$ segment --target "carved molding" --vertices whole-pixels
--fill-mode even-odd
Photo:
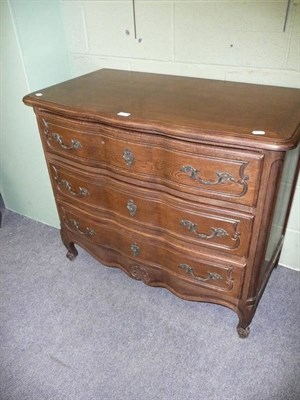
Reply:
[[[250,309],[254,308],[256,304],[257,300],[257,298],[255,297],[251,298],[248,298],[246,301],[246,307]]]
[[[133,278],[143,281],[144,283],[148,283],[150,280],[149,274],[145,268],[137,265],[131,265],[129,268],[129,270]]]

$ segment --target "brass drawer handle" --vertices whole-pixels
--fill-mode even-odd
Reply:
[[[248,184],[249,176],[244,175],[245,169],[249,162],[243,162],[239,170],[239,179],[236,180],[230,173],[226,172],[216,172],[216,178],[214,181],[206,180],[202,178],[198,175],[199,172],[200,171],[190,165],[181,167],[180,171],[185,173],[192,179],[206,186],[210,186],[223,185],[229,182],[232,182],[236,184],[241,186],[241,191],[235,194],[231,192],[231,196],[240,197],[246,194],[248,190]]]
[[[96,235],[95,234],[94,230],[93,230],[88,227],[85,228],[85,231],[81,230],[79,223],[74,219],[69,219],[65,221],[66,225],[70,227],[69,228],[73,229],[78,233],[81,235],[85,235],[90,236]]]
[[[214,238],[222,238],[226,236],[229,236],[228,232],[225,229],[221,228],[211,228],[212,233],[209,235],[208,235],[204,233],[198,233],[197,230],[197,224],[195,224],[188,220],[181,220],[180,225],[187,228],[190,232],[192,232],[198,237],[202,239],[206,239],[208,240]]]
[[[203,278],[194,274],[193,268],[186,264],[180,264],[179,267],[180,268],[184,270],[196,280],[198,281],[205,282],[209,281],[210,280],[223,280],[223,277],[220,275],[216,273],[214,273],[208,272],[208,274],[206,278]]]
[[[126,165],[131,166],[133,164],[134,160],[134,156],[132,152],[128,149],[125,149],[123,153],[123,158],[125,161]]]
[[[82,147],[81,143],[78,140],[74,139],[71,140],[71,144],[72,145],[68,146],[63,143],[63,138],[57,133],[51,133],[49,129],[48,124],[45,119],[41,120],[43,121],[45,128],[44,127],[44,132],[47,142],[47,143],[51,148],[51,140],[54,139],[61,148],[65,150],[76,150]]]
[[[52,136],[54,139],[62,149],[67,150],[76,150],[82,147],[81,143],[78,140],[74,139],[71,140],[71,145],[69,146],[65,145],[61,136],[57,133],[53,133]]]
[[[127,204],[127,208],[131,216],[134,216],[136,214],[137,210],[137,205],[132,201],[134,200],[128,200]]]
[[[135,243],[131,244],[131,250],[134,256],[139,256],[141,251],[140,247]]]
[[[78,192],[73,191],[71,183],[69,181],[60,178],[57,169],[54,167],[52,167],[54,171],[54,179],[59,187],[61,187],[67,190],[69,193],[70,194],[75,197],[85,197],[91,194],[89,192],[86,188],[81,187],[80,186]]]
[[[228,182],[235,182],[235,181],[234,177],[230,174],[226,172],[216,172],[217,179],[215,181],[211,181],[203,179],[198,175],[199,170],[198,170],[191,166],[184,166],[179,170],[182,172],[187,173],[190,178],[195,180],[200,183],[206,185],[217,185],[224,184]]]
[[[220,239],[225,237],[229,237],[233,241],[232,245],[226,245],[225,247],[229,249],[234,249],[239,247],[240,243],[240,238],[241,234],[237,231],[239,222],[234,222],[233,227],[234,231],[231,236],[229,234],[225,229],[221,228],[211,228],[212,233],[209,235],[202,233],[197,232],[197,224],[195,224],[188,220],[181,220],[180,225],[187,228],[190,232],[194,233],[198,238],[209,240],[215,238]]]

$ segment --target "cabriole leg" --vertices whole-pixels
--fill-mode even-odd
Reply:
[[[248,301],[246,306],[242,307],[239,308],[238,313],[239,318],[239,322],[237,326],[237,332],[240,338],[244,339],[248,337],[250,332],[250,324],[253,318],[255,311],[255,301],[256,300],[252,299]]]
[[[68,251],[67,250],[66,257],[71,261],[73,261],[76,257],[78,254],[78,253],[73,242],[70,242],[67,234],[66,233],[62,228],[60,232],[61,233],[61,237],[64,244]]]

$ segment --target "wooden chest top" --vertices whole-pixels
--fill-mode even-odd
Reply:
[[[224,146],[228,145],[275,150],[286,150],[296,146],[300,137],[300,90],[288,88],[182,77],[147,73],[103,69],[31,94],[24,97],[24,103],[41,109],[45,108],[49,111],[90,121],[96,121],[120,127],[127,127],[195,142],[210,143],[217,143]]]

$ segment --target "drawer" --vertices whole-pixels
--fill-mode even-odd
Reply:
[[[247,152],[192,143],[178,141],[164,136],[152,135],[117,129],[94,123],[85,123],[41,113],[39,117],[39,124],[41,135],[46,151],[62,156],[67,159],[87,165],[99,167],[117,174],[125,179],[136,179],[142,184],[146,182],[155,183],[161,185],[171,193],[181,196],[185,193],[193,195],[219,199],[246,205],[255,206],[258,192],[263,155],[255,152]]]
[[[69,201],[81,207],[89,206],[95,208],[98,213],[114,220],[122,220],[125,225],[141,225],[157,231],[156,234],[161,236],[165,235],[178,244],[182,242],[188,242],[197,251],[200,246],[206,248],[207,253],[211,248],[241,257],[247,257],[250,243],[253,219],[252,215],[230,211],[184,201],[166,193],[156,191],[143,188],[138,188],[102,175],[85,172],[59,164],[50,164],[50,171],[55,193]]]
[[[124,262],[124,267],[130,261],[131,269],[129,272],[135,278],[140,279],[138,264],[140,263],[165,270],[170,273],[177,279],[199,287],[205,287],[233,297],[239,297],[244,273],[244,268],[231,265],[221,265],[211,260],[202,260],[190,251],[186,252],[179,248],[143,232],[133,231],[104,219],[100,219],[70,206],[60,203],[59,208],[63,229],[67,229],[70,240],[88,249],[91,246],[97,246],[120,253]]]

